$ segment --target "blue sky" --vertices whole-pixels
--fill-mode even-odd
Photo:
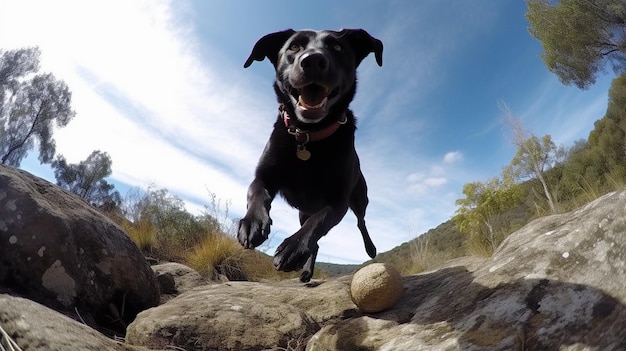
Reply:
[[[147,1],[58,1],[0,0],[0,48],[7,49],[36,45],[42,50],[42,70],[51,72],[70,86],[77,115],[67,127],[56,131],[57,151],[73,163],[84,159],[95,149],[108,152],[113,160],[112,180],[123,195],[129,187],[153,185],[166,188],[186,201],[191,212],[210,202],[207,189],[229,203],[232,218],[244,214],[246,189],[253,176],[255,166],[276,117],[277,107],[272,89],[273,69],[269,62],[256,62],[246,70],[242,66],[256,40],[265,34],[287,28],[312,29],[363,28],[384,42],[383,67],[376,66],[373,56],[365,59],[358,70],[359,83],[352,109],[358,117],[357,148],[368,185],[370,201],[366,221],[379,252],[390,250],[451,218],[464,183],[496,177],[516,153],[497,102],[505,102],[526,128],[538,135],[550,134],[557,144],[572,145],[575,140],[587,137],[597,119],[604,115],[611,75],[602,76],[589,91],[563,86],[540,61],[541,44],[528,35],[524,1],[327,1],[305,2],[267,1]],[[357,264],[367,259],[353,214],[348,213],[342,222],[320,241],[319,261]],[[271,254],[284,238],[298,229],[297,213],[278,198],[272,208],[273,227],[270,239],[261,249]],[[21,167],[54,182],[51,171],[39,165],[33,155]]]

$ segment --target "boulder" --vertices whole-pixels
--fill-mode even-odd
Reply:
[[[140,251],[127,234],[106,217],[79,198],[55,185],[21,170],[0,166],[0,290],[10,291],[56,309],[83,316],[88,320],[92,319],[101,326],[114,330],[121,329],[132,320],[139,311],[157,305],[159,301],[159,290],[155,276]]]
[[[201,286],[178,296],[162,305],[142,312],[128,328],[126,339],[128,343],[156,349],[170,347],[198,350],[261,350],[274,347],[293,350],[303,349],[309,336],[319,330],[320,325],[332,319],[339,318],[347,311],[351,314],[356,313],[348,295],[348,280],[342,279],[315,285],[304,286],[298,281],[269,282],[263,283],[241,282],[230,282]]]
[[[434,350],[626,350],[626,216],[626,190],[608,194],[573,212],[537,219],[508,237],[491,257],[479,265],[473,260],[468,260],[472,269],[462,266],[452,266],[414,276],[404,277],[405,294],[398,304],[390,310],[376,315],[356,317],[341,323],[327,325],[312,337],[307,346],[307,350]]]
[[[156,275],[160,286],[161,294],[161,302],[163,303],[180,294],[188,291],[194,288],[208,283],[207,279],[203,278],[198,272],[189,267],[179,263],[171,262],[167,262],[156,265],[153,265],[152,268]]]
[[[44,306],[27,299],[0,294],[0,328],[24,351],[63,351],[74,350],[97,351],[141,351],[147,349],[135,347],[118,342],[106,337],[85,325]],[[0,344],[4,341],[5,346],[8,342],[0,336]],[[1,346],[0,350],[5,350]]]

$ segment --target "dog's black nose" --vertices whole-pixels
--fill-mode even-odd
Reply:
[[[320,53],[316,52],[311,52],[303,54],[300,60],[300,65],[303,70],[308,73],[320,73],[324,72],[328,69],[329,65],[328,58],[324,55]]]

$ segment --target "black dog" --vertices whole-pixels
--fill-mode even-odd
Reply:
[[[368,199],[366,183],[361,171],[358,157],[354,147],[355,117],[348,107],[356,92],[356,67],[373,51],[378,65],[382,65],[383,43],[360,29],[345,29],[340,31],[299,31],[287,30],[266,35],[256,43],[243,67],[249,67],[254,60],[261,61],[267,57],[276,69],[275,91],[279,102],[279,113],[274,129],[258,163],[254,180],[249,187],[247,197],[247,213],[239,222],[238,240],[246,248],[251,249],[258,246],[268,238],[271,222],[269,214],[272,200],[279,191],[289,204],[298,209],[301,228],[277,248],[274,258],[275,269],[286,271],[303,269],[299,279],[304,283],[312,278],[320,238],[341,221],[349,207],[355,213],[368,255],[373,258],[376,254],[376,249],[369,236],[364,219]]]

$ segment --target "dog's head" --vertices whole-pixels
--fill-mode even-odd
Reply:
[[[361,29],[345,29],[338,31],[314,31],[310,30],[296,31],[291,29],[269,34],[258,40],[243,67],[249,67],[254,60],[261,61],[267,57],[276,68],[276,87],[284,103],[291,105],[299,121],[306,123],[318,123],[337,108],[343,113],[355,93],[356,77],[356,69],[363,59],[371,53],[375,53],[377,64],[382,67],[382,56],[383,46],[382,42]]]

